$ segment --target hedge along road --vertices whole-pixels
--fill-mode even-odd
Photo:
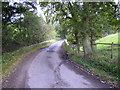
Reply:
[[[12,80],[9,80],[5,87],[18,88],[110,88],[110,86],[104,83],[102,83],[93,76],[90,75],[79,69],[79,70],[72,66],[72,64],[68,63],[67,60],[62,59],[60,56],[61,52],[60,54],[62,44],[64,41],[65,40],[61,40],[51,45],[47,48],[43,49],[40,53],[39,51],[38,54],[32,58],[31,62],[26,62],[27,64],[23,66],[19,67],[19,69],[16,74],[12,77],[11,76]],[[13,80],[14,78],[14,81],[11,81]],[[23,67],[25,68],[22,68]]]

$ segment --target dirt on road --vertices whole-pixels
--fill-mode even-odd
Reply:
[[[102,83],[97,79],[93,76],[92,76],[81,70],[75,67],[66,59],[61,58],[62,53],[61,52],[61,47],[64,40],[61,40],[51,45],[47,48],[41,50],[35,51],[37,52],[32,53],[24,59],[15,72],[11,75],[6,82],[3,82],[3,88],[110,88],[110,85],[108,85],[104,83]]]

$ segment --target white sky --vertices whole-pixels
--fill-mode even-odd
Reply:
[[[39,0],[37,0],[37,5],[38,3],[37,8],[37,12],[38,12],[37,14],[38,16],[42,16],[45,21],[46,21],[46,19],[44,15],[44,13],[41,9],[39,5]]]
[[[113,0],[117,3],[118,3],[118,0]]]

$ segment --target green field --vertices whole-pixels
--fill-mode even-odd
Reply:
[[[98,52],[100,56],[110,59],[111,57],[111,45],[107,45],[99,44],[97,46],[97,52]],[[112,34],[102,38],[98,40],[96,40],[96,43],[112,43],[113,42],[115,44],[120,44],[119,40],[118,39],[118,35],[119,37],[120,33],[114,33],[116,34]],[[112,61],[118,61],[118,50],[120,47],[120,46],[116,45],[114,45],[113,53],[113,57]]]
[[[119,42],[118,37],[120,34],[120,33],[114,33],[116,34],[112,34],[102,38],[98,40],[96,40],[96,43],[112,43],[113,42],[115,44],[120,44],[120,40]],[[105,49],[107,47],[108,48],[112,45],[99,45],[101,44],[97,45],[97,49]]]

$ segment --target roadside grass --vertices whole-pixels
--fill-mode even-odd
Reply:
[[[104,45],[98,45],[97,48],[98,48],[95,55],[91,56],[88,60],[86,60],[83,58],[84,54],[83,52],[79,52],[78,54],[77,49],[74,49],[74,50],[69,46],[67,46],[64,42],[63,47],[65,51],[66,51],[68,55],[71,59],[72,61],[76,62],[81,65],[85,68],[89,70],[92,74],[93,72],[95,76],[96,75],[100,77],[102,78],[100,79],[102,79],[113,85],[118,86],[119,76],[120,69],[118,63],[118,49],[120,49],[120,46],[115,46],[114,49],[114,58],[112,59],[110,58],[111,54],[111,47],[107,45],[108,46]],[[98,43],[102,42],[106,43],[111,43],[113,42],[117,44],[118,43],[117,39],[118,41],[118,34],[116,33],[117,34],[113,34],[100,39],[96,41]],[[107,41],[108,39],[108,42]],[[104,42],[105,41],[107,42]]]
[[[114,46],[113,54],[113,58],[111,60],[111,48],[107,47],[105,48],[107,49],[96,50],[96,54],[104,58],[108,58],[108,60],[110,60],[114,62],[118,62],[118,57],[120,46]]]
[[[37,50],[37,49],[46,47],[55,42],[55,41],[52,42],[40,44],[36,46],[29,46],[21,48],[13,52],[5,53],[3,53],[2,58],[2,60],[0,60],[0,64],[2,64],[2,70],[0,70],[0,74],[2,74],[3,80],[3,81],[8,77],[9,77],[10,74],[15,71],[16,68],[22,60],[23,58],[27,56],[31,53]]]
[[[118,83],[118,79],[119,81],[118,77],[119,73],[117,72],[120,71],[120,67],[119,69],[118,64],[117,62],[113,62],[110,60],[107,59],[109,58],[100,57],[102,56],[91,57],[90,59],[86,60],[83,59],[83,52],[78,53],[64,44],[63,46],[64,50],[65,50],[72,61],[76,62],[81,65],[85,68],[86,68],[91,72],[95,74],[93,75],[96,75],[100,77],[101,77],[101,79],[106,81],[111,84],[116,86]]]

